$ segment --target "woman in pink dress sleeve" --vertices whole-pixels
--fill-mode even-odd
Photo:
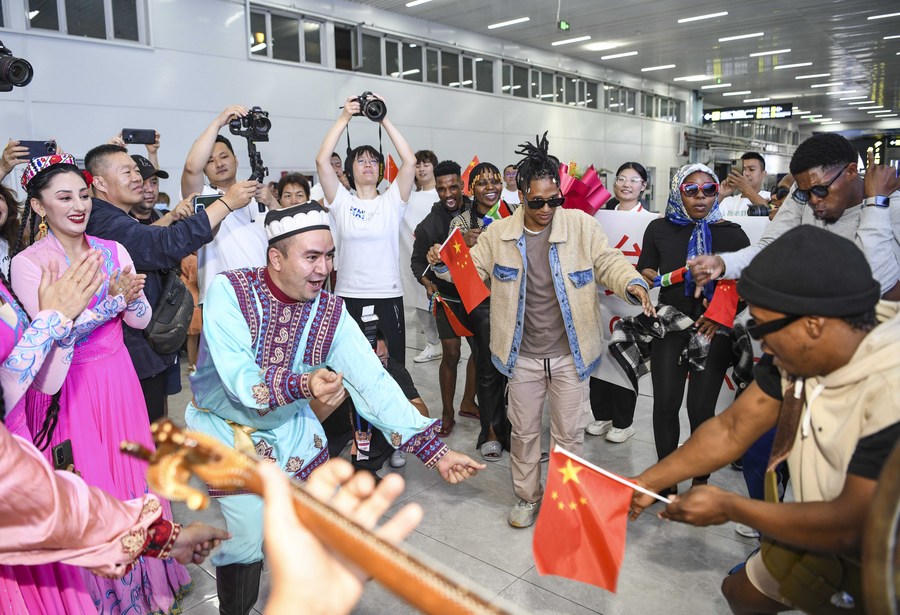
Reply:
[[[129,355],[123,343],[122,321],[139,330],[148,324],[152,311],[142,292],[144,276],[133,275],[130,256],[120,244],[84,234],[91,208],[86,180],[70,155],[62,154],[31,160],[22,179],[28,193],[28,219],[36,215],[42,219],[36,242],[14,256],[11,267],[11,284],[29,315],[38,313],[38,290],[42,269],[54,264],[62,272],[89,250],[99,250],[103,282],[80,316],[76,318],[70,334],[56,343],[48,358],[51,363],[42,381],[28,392],[26,406],[28,426],[37,446],[49,457],[52,447],[70,442],[75,469],[88,484],[97,486],[116,498],[126,500],[140,497],[149,492],[145,477],[146,463],[119,453],[119,443],[126,439],[153,448],[142,390]],[[178,612],[180,597],[191,588],[188,571],[175,560],[138,560],[134,571],[121,579],[106,579],[84,571],[84,581],[99,612]],[[162,501],[163,517],[172,519],[168,503]],[[58,360],[57,355],[70,353],[71,359]]]

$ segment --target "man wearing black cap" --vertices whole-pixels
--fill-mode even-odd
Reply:
[[[669,504],[661,516],[699,526],[735,521],[758,529],[763,538],[761,550],[750,557],[745,567],[726,578],[721,587],[734,613],[773,613],[797,608],[808,612],[832,612],[833,606],[862,608],[859,561],[862,532],[880,471],[900,434],[900,303],[879,302],[880,289],[862,252],[851,241],[805,224],[774,240],[744,270],[737,289],[750,306],[749,335],[760,340],[766,354],[756,368],[756,381],[721,414],[703,425],[682,447],[640,475],[636,481],[655,491],[695,475],[719,469],[741,454],[766,431],[777,427],[769,463],[765,501],[754,500],[710,486],[695,487]],[[778,503],[772,469],[786,459],[790,470],[795,503]],[[633,518],[654,500],[637,494],[632,503]]]

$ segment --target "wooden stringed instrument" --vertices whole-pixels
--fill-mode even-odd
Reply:
[[[462,582],[434,569],[400,548],[384,540],[311,495],[298,485],[294,485],[293,496],[294,507],[299,520],[326,545],[342,555],[395,594],[423,612],[429,614],[511,615],[514,611],[491,603]],[[209,496],[189,485],[190,476],[195,475],[212,487],[223,490],[249,492],[263,496],[263,484],[255,469],[259,461],[224,445],[209,435],[182,430],[169,420],[163,419],[150,426],[158,450],[153,452],[137,443],[123,442],[121,447],[124,452],[149,462],[147,480],[152,489],[167,499],[184,502],[192,510],[204,509],[209,503]]]

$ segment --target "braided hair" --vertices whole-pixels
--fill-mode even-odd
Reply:
[[[533,180],[548,179],[558,186],[560,185],[560,177],[559,172],[560,162],[556,157],[549,154],[549,144],[547,138],[547,131],[543,135],[535,138],[536,144],[528,142],[519,145],[515,153],[525,157],[515,165],[517,173],[516,186],[526,196],[530,191],[530,185]]]

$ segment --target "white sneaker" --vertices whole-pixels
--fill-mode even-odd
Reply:
[[[511,526],[519,528],[525,528],[533,525],[537,511],[539,506],[539,502],[527,502],[521,499],[511,510],[508,517],[508,522]]]
[[[425,348],[417,355],[413,359],[415,363],[422,363],[437,360],[442,358],[442,349],[441,345],[426,344]]]
[[[606,421],[593,421],[587,425],[586,432],[591,435],[598,436],[602,435],[608,432],[612,427],[612,423],[611,419]]]
[[[744,537],[751,538],[759,538],[760,536],[759,532],[753,528],[745,524],[737,523],[735,526],[736,533]]]
[[[619,443],[623,443],[635,434],[635,429],[631,426],[621,429],[613,427],[608,431],[605,439],[610,442]]]
[[[407,462],[407,453],[397,448],[391,456],[389,463],[392,468],[400,468],[405,466]]]

